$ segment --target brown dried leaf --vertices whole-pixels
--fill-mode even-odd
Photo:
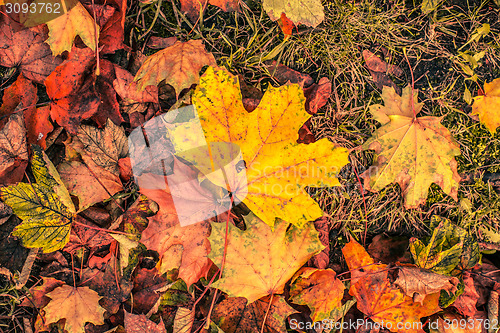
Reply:
[[[414,266],[398,266],[397,278],[394,282],[394,284],[402,289],[405,294],[413,298],[413,300],[422,303],[426,295],[436,293],[444,290],[449,294],[453,294],[457,291],[457,287],[459,283],[459,279],[455,277],[451,277],[435,273],[431,271]]]

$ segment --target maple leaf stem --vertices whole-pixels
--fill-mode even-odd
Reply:
[[[269,303],[267,310],[263,319],[261,330],[261,332],[259,333],[264,333],[265,324],[269,313],[270,311],[271,306],[273,299],[274,294],[272,293],[271,292]]]
[[[118,234],[129,236],[133,236],[135,235],[131,234],[119,231],[107,229],[96,227],[91,226],[86,224],[84,224],[75,220],[72,222],[74,223],[83,227],[84,227],[95,230]]]
[[[95,11],[95,7],[94,0],[92,0],[92,8],[94,19],[94,33],[96,52],[96,62],[97,60],[96,67],[96,75],[99,76],[100,74],[100,62],[99,57],[98,32],[97,24],[96,20],[97,20]]]

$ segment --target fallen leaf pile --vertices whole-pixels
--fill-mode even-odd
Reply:
[[[143,0],[133,4],[124,0],[69,1],[60,15],[36,16],[29,13],[0,16],[0,65],[2,70],[0,120],[0,282],[17,287],[18,298],[11,301],[35,316],[21,320],[26,332],[234,332],[321,332],[316,323],[336,325],[363,319],[363,327],[373,324],[392,332],[447,332],[446,320],[484,320],[488,314],[481,309],[498,307],[499,276],[497,266],[481,256],[481,246],[462,225],[435,214],[429,219],[430,237],[395,238],[386,234],[376,235],[365,248],[355,238],[361,230],[344,230],[350,238],[334,237],[325,203],[318,199],[317,191],[335,196],[333,187],[341,187],[353,150],[318,131],[313,118],[330,111],[337,78],[311,77],[269,59],[261,67],[269,86],[259,84],[236,72],[204,38],[182,39],[153,36],[143,43],[149,52],[147,57],[134,45],[125,45],[125,36],[136,33],[125,29],[129,6],[159,10],[163,2]],[[370,114],[381,126],[355,150],[374,150],[374,161],[362,175],[365,190],[377,193],[393,182],[399,184],[405,209],[416,209],[425,204],[432,183],[457,202],[460,179],[455,158],[460,155],[459,145],[438,117],[420,115],[424,106],[418,99],[418,91],[409,85],[400,93],[389,75],[400,77],[403,70],[366,49],[361,53],[376,85],[381,91],[382,104],[369,105]],[[279,20],[285,43],[294,38],[293,31],[318,27],[325,18],[325,10],[320,0],[262,0],[262,8],[272,21]],[[243,15],[247,4],[237,0],[181,1],[176,17],[199,26],[210,9]],[[484,95],[474,98],[473,111],[492,134],[499,125],[499,80],[484,84]],[[0,10],[15,4],[36,5],[40,2],[0,0]]]

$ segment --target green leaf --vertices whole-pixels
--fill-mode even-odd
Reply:
[[[22,183],[12,186],[0,188],[0,198],[13,209],[14,213],[24,222],[16,227],[12,234],[21,238],[23,246],[33,248],[42,248],[43,252],[52,252],[64,247],[69,240],[72,219],[75,212],[75,208],[68,193],[54,167],[45,154],[39,147],[33,145],[32,170],[37,182],[33,184]]]
[[[480,259],[479,245],[464,229],[452,224],[449,220],[434,215],[431,219],[430,228],[434,230],[432,235],[426,245],[421,241],[415,238],[410,239],[410,251],[416,265],[422,268],[429,269],[439,274],[456,276],[460,274],[461,272],[474,266]]]

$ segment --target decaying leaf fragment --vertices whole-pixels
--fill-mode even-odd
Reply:
[[[480,96],[474,97],[474,102],[472,106],[472,114],[480,116],[479,117],[480,122],[484,124],[492,135],[496,132],[496,128],[500,126],[500,77],[491,82],[484,84],[484,95]]]
[[[392,87],[384,87],[382,95],[385,105],[374,105],[370,107],[370,111],[374,118],[383,125],[375,131],[372,137],[362,145],[364,150],[375,150],[374,165],[361,175],[364,179],[365,189],[372,191],[379,191],[390,183],[397,182],[400,186],[404,195],[406,208],[416,208],[421,204],[425,203],[430,185],[434,183],[440,186],[444,192],[456,200],[460,178],[457,169],[456,156],[460,155],[460,149],[449,131],[440,124],[441,118],[428,116],[422,117],[416,117],[423,107],[422,103],[418,103],[417,92],[411,93],[411,87],[407,86],[403,91],[402,96],[397,95]]]
[[[220,265],[226,251],[225,261],[222,276],[219,280],[212,284],[213,287],[220,289],[232,297],[244,297],[251,303],[264,296],[271,294],[279,294],[283,292],[285,284],[294,274],[309,258],[318,253],[324,248],[319,240],[317,232],[311,223],[299,228],[281,220],[275,223],[274,230],[253,214],[251,213],[244,217],[247,229],[242,231],[230,223],[227,238],[227,247],[225,251],[225,235],[226,226],[222,223],[212,223],[212,231],[209,239],[211,247],[209,257],[216,265]]]
[[[284,297],[280,295],[274,295],[261,298],[252,303],[248,304],[244,298],[228,297],[214,307],[213,320],[220,328],[222,332],[227,333],[252,332],[262,332],[264,317],[265,319],[264,328],[263,332],[267,333],[286,332],[286,318],[290,315],[297,312],[286,302]]]
[[[353,277],[349,293],[357,299],[357,308],[372,320],[395,332],[424,333],[422,326],[418,326],[414,324],[420,322],[420,318],[429,316],[441,310],[439,306],[440,292],[427,295],[421,303],[412,301],[414,300],[398,288],[392,285],[388,279],[388,266],[384,264],[375,264],[373,260],[361,245],[352,239],[342,250],[344,257]]]
[[[32,145],[33,155],[31,169],[37,183],[19,183],[13,186],[4,187],[0,189],[0,198],[13,209],[14,213],[24,221],[14,230],[13,235],[20,237],[25,247],[41,248],[45,252],[51,252],[62,248],[69,240],[72,219],[76,213],[75,208],[68,192],[54,166],[45,153],[37,146]]]

